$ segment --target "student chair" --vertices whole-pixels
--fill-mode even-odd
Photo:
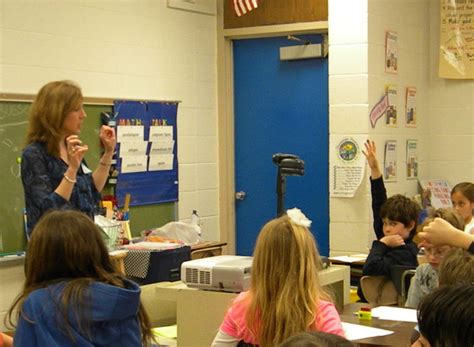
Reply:
[[[199,259],[209,257],[218,256],[222,254],[222,247],[220,246],[216,246],[214,247],[210,247],[191,251],[191,260]]]
[[[391,268],[391,278],[396,290],[398,294],[398,306],[404,307],[405,303],[407,299],[409,287],[410,286],[412,277],[414,276],[416,271],[416,267],[410,266],[396,265]]]
[[[384,276],[363,276],[360,280],[361,288],[364,295],[367,301],[371,304],[376,306],[380,306],[395,305],[398,303],[398,295],[394,285],[391,280]]]

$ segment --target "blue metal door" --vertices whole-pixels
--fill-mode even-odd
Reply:
[[[276,153],[290,153],[298,156],[305,161],[305,176],[288,176],[286,182],[285,208],[299,207],[313,222],[312,230],[317,240],[321,254],[328,255],[328,227],[329,221],[328,198],[328,63],[326,58],[291,61],[279,61],[279,47],[295,44],[284,38],[234,40],[234,73],[235,129],[235,181],[236,192],[245,192],[245,199],[236,201],[236,249],[238,255],[252,255],[258,232],[265,223],[276,216],[277,201],[276,188],[276,167],[272,162],[272,155]],[[321,35],[299,36],[315,44],[323,41]]]

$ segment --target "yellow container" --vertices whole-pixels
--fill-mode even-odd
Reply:
[[[350,291],[350,303],[352,303],[356,302],[360,300],[359,296],[357,294],[357,288],[351,288]]]

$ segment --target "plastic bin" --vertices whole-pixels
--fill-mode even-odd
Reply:
[[[190,260],[191,247],[185,246],[180,248],[158,251],[150,251],[149,265],[147,273],[144,278],[137,277],[130,275],[127,271],[131,265],[127,263],[127,259],[125,259],[125,270],[127,277],[141,285],[166,281],[172,282],[181,280],[181,264],[185,261]]]

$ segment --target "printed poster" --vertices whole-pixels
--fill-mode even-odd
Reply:
[[[362,153],[363,143],[366,141],[366,137],[360,136],[349,136],[332,135],[330,142],[330,197],[353,197],[363,180],[365,172],[365,157]]]
[[[396,127],[397,125],[398,118],[397,113],[397,86],[395,85],[387,85],[386,88],[386,92],[388,99],[388,106],[385,113],[386,115],[386,120],[385,122],[386,126],[392,127]]]
[[[397,141],[386,141],[385,145],[384,166],[384,180],[387,182],[395,182],[397,179]]]
[[[417,149],[417,140],[407,140],[406,150],[407,150],[406,156],[407,174],[407,179],[417,179],[418,175],[418,170]]]
[[[397,32],[391,31],[386,31],[385,52],[385,72],[394,74],[398,74],[398,36]]]
[[[474,79],[474,2],[463,0],[440,0],[440,39],[439,62],[439,76],[442,78],[459,79]]]
[[[407,87],[406,90],[405,110],[406,116],[406,126],[409,127],[416,127],[417,125],[416,101],[416,94],[417,92],[415,87]]]
[[[447,208],[452,207],[451,198],[451,188],[448,182],[444,180],[438,180],[428,179],[426,180],[420,180],[420,184],[423,191],[429,191],[429,194],[427,194],[427,198],[429,199],[428,204],[436,209],[441,208]]]

